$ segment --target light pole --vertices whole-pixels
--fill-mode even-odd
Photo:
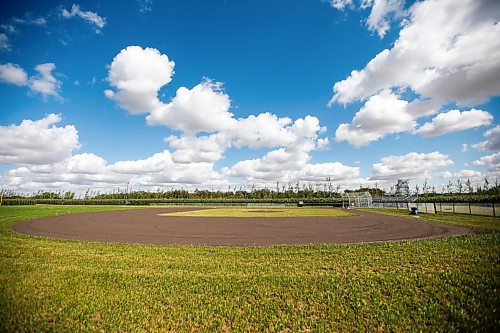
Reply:
[[[125,204],[128,204],[128,191],[129,183],[127,180],[126,184],[126,188],[125,199]]]

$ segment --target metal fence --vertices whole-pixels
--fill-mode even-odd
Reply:
[[[452,213],[476,215],[493,216],[499,216],[500,214],[499,204],[491,203],[432,203],[422,203],[390,202],[372,202],[372,208],[389,208],[404,209],[408,210],[412,207],[417,207],[420,213]]]

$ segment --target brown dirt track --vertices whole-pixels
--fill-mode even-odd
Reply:
[[[193,210],[195,208],[156,208],[146,209],[100,212],[67,215],[31,220],[18,223],[12,227],[15,231],[32,235],[87,241],[118,242],[175,245],[224,245],[231,246],[254,245],[310,244],[356,243],[437,237],[474,233],[472,229],[442,224],[423,222],[416,219],[407,219],[361,211],[354,211],[360,216],[342,217],[289,218],[267,217],[254,218],[206,217],[179,217],[157,216],[163,213]]]

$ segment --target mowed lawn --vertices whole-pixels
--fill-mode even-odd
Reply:
[[[500,231],[500,217],[483,216],[464,214],[442,213],[435,214],[429,213],[419,213],[419,219],[423,221],[436,222],[461,226],[479,229]],[[376,213],[380,213],[395,216],[409,218],[414,220],[416,218],[409,214],[407,209],[379,209],[368,208],[363,210]]]
[[[30,206],[26,207],[0,207],[0,326],[2,331],[174,331],[178,332],[233,331],[305,332],[316,331],[447,331],[499,331],[500,285],[500,237],[498,233],[440,239],[353,245],[282,246],[268,247],[214,247],[162,246],[68,241],[15,234],[10,227],[17,221],[43,216],[98,210],[125,209],[121,207],[100,207]]]

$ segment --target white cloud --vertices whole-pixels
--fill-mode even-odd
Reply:
[[[71,18],[77,16],[89,23],[97,27],[94,29],[99,33],[106,23],[106,19],[98,15],[97,13],[89,11],[82,11],[79,5],[73,4],[70,11],[69,11],[62,7],[61,14],[64,18]]]
[[[500,3],[495,1],[463,0],[458,6],[456,0],[428,1],[415,2],[409,9],[410,17],[408,21],[403,27],[393,47],[381,52],[367,64],[363,70],[353,71],[349,77],[333,86],[334,95],[331,102],[347,103],[365,99],[381,90],[395,87],[402,88],[409,88],[423,99],[428,98],[437,100],[440,106],[452,101],[462,105],[474,105],[485,102],[489,97],[500,94],[500,24],[498,20],[500,13]]]
[[[246,118],[239,118],[233,134],[235,138],[234,146],[239,147],[247,146],[256,149],[267,147],[276,147],[287,146],[295,140],[295,136],[291,129],[292,120],[288,117],[282,118],[270,113],[262,113],[256,116],[252,115]]]
[[[497,126],[485,132],[484,135],[487,139],[487,140],[474,145],[472,146],[475,148],[481,149],[482,150],[496,152],[496,151],[500,151],[500,125],[497,125]]]
[[[0,81],[19,86],[27,86],[32,92],[40,94],[45,100],[49,95],[60,101],[64,100],[60,95],[60,91],[62,84],[62,82],[58,80],[53,76],[52,71],[56,68],[54,63],[47,63],[36,65],[35,70],[39,73],[28,78],[27,74],[23,68],[16,64],[7,63],[0,65]]]
[[[150,113],[164,107],[163,103],[158,99],[158,92],[161,87],[169,83],[172,79],[175,63],[169,60],[168,56],[152,48],[142,48],[138,46],[130,46],[121,51],[113,60],[108,73],[108,80],[111,85],[118,89],[117,93],[107,89],[104,94],[109,98],[117,101],[122,108],[133,114]]]
[[[334,162],[332,163],[327,163],[307,164],[301,172],[300,176],[300,180],[315,181],[325,181],[326,178],[328,178],[332,181],[344,181],[358,177],[360,173],[360,167],[354,167],[346,166],[338,162]]]
[[[153,185],[176,184],[200,184],[204,185],[213,184],[229,184],[223,176],[213,170],[213,163],[203,162],[181,163],[177,163],[173,160],[172,154],[166,150],[160,153],[157,153],[147,159],[131,161],[122,161],[110,166],[110,169],[117,173],[124,174],[133,175],[132,182],[139,185]]]
[[[487,167],[489,172],[495,175],[500,175],[500,153],[493,153],[495,154],[487,155],[482,157],[478,160],[474,161],[473,164],[477,166],[483,166]]]
[[[0,126],[0,163],[7,164],[44,164],[56,162],[63,160],[71,156],[72,151],[79,147],[78,138],[78,133],[75,127],[71,125],[60,127],[54,125],[61,121],[60,115],[50,114],[44,118],[36,121],[28,120],[23,120],[20,125]]]
[[[375,0],[373,1],[364,1],[364,5],[368,6],[369,3],[373,3],[371,11],[367,20],[366,24],[369,30],[373,32],[377,32],[380,38],[383,38],[391,26],[389,22],[390,16],[394,16],[399,17],[403,15],[404,9],[403,11],[404,0]]]
[[[164,103],[158,97],[159,89],[170,82],[173,74],[174,63],[155,49],[143,49],[139,47],[128,47],[115,57],[109,71],[108,80],[119,92],[107,90],[105,94],[119,103],[121,107],[134,114],[145,113],[148,125],[162,125],[181,132],[181,136],[171,135],[165,139],[173,150],[162,156],[170,161],[170,168],[188,171],[193,166],[204,166],[213,170],[214,163],[223,158],[225,151],[231,147],[239,148],[248,147],[253,149],[278,148],[253,161],[242,161],[224,171],[225,176],[240,177],[254,181],[266,181],[272,179],[277,172],[283,179],[297,176],[310,158],[310,151],[326,147],[328,139],[318,137],[327,129],[320,127],[318,118],[309,116],[293,121],[287,117],[281,118],[268,112],[237,119],[230,111],[231,101],[228,95],[223,91],[221,83],[206,79],[192,88],[180,87],[170,102]],[[142,165],[152,165],[149,161],[127,163],[127,167]],[[226,182],[225,178],[218,179],[219,175],[215,173],[213,179]],[[163,175],[154,178],[172,180]],[[119,163],[114,168],[122,168],[125,164]],[[190,176],[185,179],[197,179]],[[249,165],[254,169],[249,171]]]
[[[438,113],[443,106],[454,103],[460,106],[472,106],[486,102],[489,98],[500,94],[500,2],[465,0],[458,5],[454,0],[431,1],[427,0],[414,3],[408,10],[409,18],[404,22],[398,38],[391,49],[385,49],[377,55],[361,70],[355,70],[344,80],[335,83],[333,89],[334,94],[329,105],[336,102],[344,104],[360,101],[368,100],[365,105],[356,115],[353,124],[341,124],[337,130],[336,140],[346,140],[357,146],[365,145],[369,142],[383,138],[386,134],[410,130],[418,118]],[[462,112],[455,110],[439,115],[419,129],[420,134],[430,136],[457,130],[480,126],[491,123],[487,111],[474,110]],[[402,101],[401,95],[416,96],[413,100],[408,100],[403,113],[400,108],[380,110],[368,108],[367,104],[376,96],[383,94],[388,95],[387,91],[400,91],[398,98]],[[362,121],[362,114],[368,119],[379,119],[381,128],[372,127],[370,131],[362,129],[369,121]],[[375,2],[365,1],[364,5],[375,7]],[[460,118],[472,122],[459,122]],[[383,120],[390,121],[388,126]]]
[[[390,21],[396,18],[401,18],[404,14],[404,6],[405,0],[360,0],[358,6],[355,6],[354,0],[329,0],[330,6],[344,12],[345,9],[355,9],[358,7],[363,10],[371,8],[370,13],[365,23],[369,30],[378,34],[382,39],[390,28]]]
[[[43,17],[33,18],[31,15],[27,14],[26,14],[24,19],[15,17],[13,19],[12,17],[12,22],[16,24],[23,25],[36,25],[41,26],[46,24],[47,22],[47,20]]]
[[[329,139],[327,138],[318,138],[317,142],[316,149],[321,150],[327,150],[329,147]]]
[[[484,178],[484,176],[482,172],[475,170],[465,169],[458,172],[452,173],[454,172],[447,171],[435,174],[439,178],[450,180],[457,179],[463,180],[462,181],[467,179],[471,181],[471,182],[475,182],[479,181]]]
[[[416,123],[411,115],[408,113],[407,108],[408,103],[397,96],[388,90],[384,90],[380,94],[372,96],[356,114],[351,124],[340,124],[336,131],[335,137],[337,141],[341,141],[345,140],[357,147],[365,146],[371,142],[382,138],[391,133],[405,132],[414,130]]]
[[[229,96],[222,91],[220,84],[206,80],[191,89],[182,87],[177,90],[176,95],[171,102],[160,107],[153,109],[147,118],[148,124],[154,125],[163,124],[173,129],[182,131],[189,134],[193,134],[199,132],[213,132],[223,130],[229,130],[235,126],[236,122],[231,112],[229,112],[230,102]]]
[[[0,33],[0,50],[6,51],[10,51],[11,49],[11,45],[9,44],[9,40],[7,35],[3,33]]]
[[[28,79],[27,75],[23,68],[18,65],[10,63],[0,65],[0,81],[1,81],[19,86],[23,86],[27,85]]]
[[[1,26],[0,24],[0,28],[1,28],[5,31],[9,33],[15,33],[17,31],[14,25],[10,24],[2,24]]]
[[[329,0],[330,5],[334,8],[338,9],[339,10],[343,10],[353,5],[353,1],[351,0]]]
[[[493,117],[490,113],[481,110],[471,109],[472,110],[460,112],[459,110],[452,110],[438,115],[429,122],[426,123],[419,128],[418,127],[417,133],[425,137],[430,137],[463,130],[474,128],[491,124]]]
[[[35,68],[38,74],[30,77],[29,80],[29,86],[32,91],[39,93],[45,98],[48,96],[52,96],[57,99],[61,99],[59,92],[62,85],[63,84],[52,75],[52,71],[56,68],[54,63],[46,63],[44,64],[38,64]]]
[[[462,143],[462,147],[461,152],[468,152],[469,146],[469,145],[464,143],[463,145]]]
[[[213,163],[222,158],[224,152],[230,145],[230,139],[223,133],[210,134],[212,135],[194,137],[196,136],[189,136],[179,137],[171,135],[165,139],[169,144],[175,150],[172,154],[172,160],[177,163],[195,163],[206,162]]]
[[[447,156],[438,152],[426,153],[420,153],[413,152],[402,156],[393,156],[393,155],[382,158],[379,163],[373,164],[371,179],[378,180],[391,180],[405,178],[411,179],[418,178],[428,178],[430,174],[433,170],[448,166],[454,163]]]
[[[139,12],[142,13],[146,13],[152,11],[153,1],[154,0],[137,0],[139,7]]]
[[[73,155],[62,161],[40,165],[28,165],[7,171],[5,175],[0,178],[0,183],[4,188],[27,192],[34,191],[38,189],[50,189],[58,191],[64,189],[83,192],[90,186],[94,189],[110,190],[127,183],[136,188],[149,188],[161,186],[169,186],[180,185],[205,187],[210,186],[225,186],[229,184],[223,176],[213,170],[213,163],[194,163],[184,164],[173,161],[171,153],[167,150],[140,160],[120,161],[114,164],[108,164],[103,158],[91,153]]]
[[[245,179],[247,183],[256,183],[261,184],[270,183],[278,181],[283,182],[294,182],[300,180],[324,180],[324,175],[329,173],[331,177],[341,173],[348,177],[359,174],[358,168],[344,167],[339,163],[308,164],[311,158],[310,152],[318,147],[318,134],[322,132],[319,121],[316,117],[307,116],[304,118],[299,118],[292,124],[283,129],[289,133],[284,137],[288,137],[289,142],[283,143],[284,147],[270,151],[260,158],[245,160],[238,162],[230,168],[226,168],[222,171],[226,176],[233,177],[240,177]]]
[[[296,141],[296,134],[290,118],[280,118],[275,115],[267,113],[236,119],[230,111],[231,103],[229,96],[222,90],[222,84],[207,79],[192,88],[180,87],[169,103],[162,102],[158,97],[159,89],[170,82],[172,78],[174,63],[166,56],[155,49],[132,46],[121,51],[114,59],[109,69],[108,80],[119,92],[105,91],[106,96],[117,101],[121,107],[134,114],[144,113],[148,114],[146,118],[149,125],[163,125],[182,132],[185,138],[172,137],[167,140],[174,149],[182,142],[189,142],[193,144],[189,149],[183,148],[174,154],[176,159],[186,161],[194,160],[195,149],[203,146],[196,143],[203,138],[207,139],[216,138],[219,143],[215,145],[217,149],[211,150],[211,154],[203,153],[203,159],[212,159],[217,156],[221,157],[225,149],[231,146],[239,148],[246,146],[254,149],[286,146]],[[197,133],[203,133],[218,134],[214,136],[204,136],[196,138]],[[224,138],[223,143],[219,142],[220,138]],[[323,138],[322,144],[326,144]]]

